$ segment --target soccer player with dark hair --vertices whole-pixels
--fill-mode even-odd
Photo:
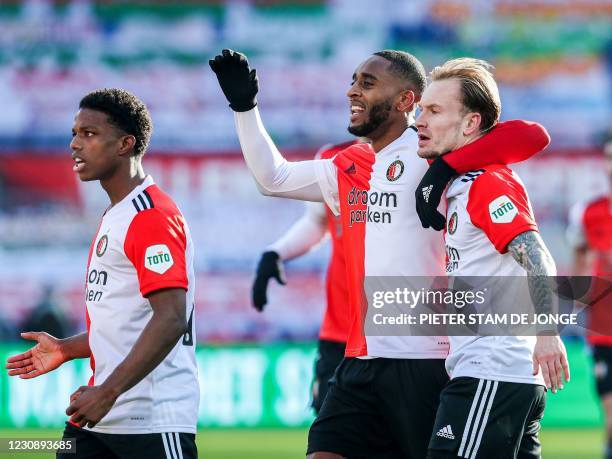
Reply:
[[[350,112],[349,133],[367,138],[370,144],[356,144],[338,153],[334,158],[296,162],[287,161],[272,142],[261,121],[257,105],[258,80],[244,55],[224,49],[210,64],[232,109],[243,154],[261,192],[266,195],[326,203],[341,218],[347,275],[349,311],[351,322],[344,359],[336,371],[320,411],[310,430],[307,453],[314,459],[394,457],[425,458],[441,390],[448,378],[443,364],[449,348],[447,338],[436,336],[365,336],[363,329],[367,306],[364,291],[364,276],[430,276],[443,274],[442,244],[438,233],[425,230],[415,211],[414,190],[429,166],[416,155],[418,139],[413,123],[417,104],[425,88],[426,76],[422,64],[411,54],[399,51],[385,51],[369,56],[355,71],[347,94]],[[488,157],[481,152],[487,151],[491,142],[498,143],[507,131],[494,129],[480,140],[448,155],[468,170],[482,166],[483,161],[501,162],[514,152],[520,138],[529,137],[529,145],[519,149],[529,157],[547,145],[548,138],[543,128],[517,121],[510,126],[511,135],[504,141],[505,149]]]
[[[152,177],[145,174],[142,163],[152,133],[152,122],[146,106],[135,96],[121,89],[101,89],[86,95],[80,102],[73,126],[70,146],[75,164],[72,168],[82,181],[98,180],[110,200],[89,251],[85,290],[87,332],[62,340],[41,332],[22,332],[22,338],[38,342],[33,348],[8,360],[9,375],[27,379],[38,377],[73,359],[90,358],[93,374],[87,386],[79,387],[72,395],[66,412],[70,419],[65,428],[64,438],[76,438],[76,454],[58,452],[57,458],[122,458],[172,459],[197,457],[195,438],[199,397],[199,388],[195,356],[193,247],[188,226],[172,199],[156,186]]]
[[[569,369],[564,344],[554,329],[537,329],[537,336],[499,336],[484,334],[473,336],[449,336],[450,350],[445,364],[451,379],[442,392],[427,457],[431,459],[474,458],[525,459],[542,457],[539,439],[540,421],[544,414],[546,386],[554,393],[563,386],[563,379],[569,380]],[[553,311],[554,293],[550,278],[556,275],[555,264],[539,233],[525,188],[516,174],[505,165],[488,165],[455,178],[447,190],[447,226],[444,235],[447,257],[446,273],[451,277],[482,276],[526,277],[536,312]],[[491,129],[499,119],[501,106],[497,85],[490,71],[491,66],[483,60],[461,58],[449,61],[430,72],[432,81],[425,91],[419,104],[422,110],[415,123],[419,131],[418,154],[421,158],[433,159],[467,144],[474,142]]]

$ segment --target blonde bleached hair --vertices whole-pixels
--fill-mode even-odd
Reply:
[[[484,60],[465,57],[449,60],[442,65],[434,68],[430,73],[431,81],[437,81],[449,79],[455,79],[460,82],[462,102],[467,112],[474,112],[481,114],[481,132],[486,132],[494,127],[499,120],[501,109],[501,104],[498,87],[490,70],[495,68]]]

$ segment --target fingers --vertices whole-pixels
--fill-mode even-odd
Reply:
[[[433,210],[435,211],[431,214],[431,227],[437,231],[439,231],[443,230],[446,224],[446,220],[444,216],[439,212],[437,210]]]
[[[71,416],[78,411],[75,403],[73,401],[66,410],[66,415]],[[74,418],[70,420],[72,420],[75,422],[79,422],[74,419]]]
[[[556,363],[556,359],[552,358],[547,361],[548,370],[551,390],[553,394],[557,392],[559,388],[558,380],[560,376],[557,373]]]
[[[20,336],[25,339],[28,340],[34,340],[38,341],[39,337],[43,334],[40,332],[22,332],[24,333],[20,333]]]
[[[278,283],[284,286],[285,284],[286,286],[286,278],[284,272],[285,271],[278,271],[274,276],[274,277]]]
[[[539,372],[540,366],[537,357],[534,355],[532,359],[533,363],[533,375],[536,376]]]
[[[545,361],[540,361],[540,366],[546,387],[550,389],[552,389],[552,387],[549,370],[548,363]]]
[[[20,378],[25,380],[35,378],[45,373],[39,370],[33,369],[35,370],[31,371],[19,376]]]
[[[11,373],[18,370],[22,370],[28,367],[33,367],[33,360],[31,359],[25,359],[18,362],[12,363],[6,365],[6,369],[12,370],[13,371],[9,371],[9,375],[13,375]]]
[[[567,357],[565,353],[563,353],[561,357],[561,366],[562,366],[565,377],[566,382],[570,382],[570,372],[569,363],[567,359]]]
[[[555,359],[554,363],[556,378],[555,384],[559,389],[563,389],[564,388],[563,381],[563,372],[561,363],[559,358]]]
[[[24,360],[31,359],[32,355],[32,354],[31,350],[27,351],[27,352],[13,356],[7,359],[7,363],[6,367],[7,369],[12,368],[17,368],[17,366],[10,366],[16,363],[18,363]]]
[[[267,303],[267,294],[268,278],[264,278],[258,276],[255,281],[253,287],[253,304],[256,310],[260,312],[263,311],[264,307]]]

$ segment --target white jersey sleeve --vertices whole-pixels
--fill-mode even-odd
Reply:
[[[332,160],[315,160],[292,162],[287,161],[277,149],[262,123],[257,107],[248,112],[234,112],[235,123],[241,147],[246,163],[254,178],[261,193],[268,196],[282,197],[309,201],[326,202],[337,200],[337,172]]]
[[[327,212],[324,204],[316,202],[308,202],[306,205],[306,210],[304,214],[281,238],[271,245],[268,249],[277,252],[282,260],[290,260],[302,256],[319,245],[326,238],[327,232]]]

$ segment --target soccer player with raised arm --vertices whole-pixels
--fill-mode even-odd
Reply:
[[[350,315],[348,309],[346,270],[342,234],[342,223],[325,204],[318,202],[308,202],[303,216],[280,238],[263,253],[257,267],[253,288],[253,306],[261,312],[267,302],[267,288],[269,280],[273,278],[284,286],[286,281],[282,262],[300,257],[315,247],[328,235],[331,239],[332,249],[325,282],[326,298],[326,307],[319,335],[312,388],[312,406],[318,414],[328,389],[328,382],[344,356],[350,323]],[[314,157],[320,159],[331,159],[339,152],[358,142],[350,141],[321,148]]]
[[[152,124],[147,107],[132,94],[120,89],[101,89],[86,95],[80,102],[72,130],[71,149],[75,172],[82,181],[98,180],[110,200],[91,245],[85,280],[86,332],[61,340],[42,332],[24,332],[21,337],[38,342],[29,352],[8,359],[9,375],[27,379],[38,377],[73,359],[90,358],[93,374],[87,386],[80,387],[71,395],[64,438],[76,438],[76,454],[58,452],[57,458],[185,459],[197,457],[195,438],[199,400],[199,387],[195,356],[193,247],[188,226],[174,202],[145,173],[141,163],[150,139]]]
[[[546,386],[554,392],[563,387],[563,378],[569,381],[569,368],[563,343],[557,334],[547,331],[537,336],[449,336],[450,351],[445,364],[451,380],[443,390],[427,457],[431,459],[471,458],[528,459],[541,457],[539,438],[540,421],[544,412]],[[516,174],[504,165],[488,165],[453,179],[446,193],[448,201],[445,237],[447,256],[447,275],[452,276],[527,276],[530,291],[537,311],[551,310],[554,296],[549,277],[556,275],[555,264],[539,233],[525,188]],[[418,155],[429,160],[475,141],[499,122],[501,106],[497,85],[486,62],[468,57],[449,61],[431,72],[431,83],[424,92],[420,104],[422,111],[415,123],[419,131]]]
[[[612,138],[604,145],[605,167],[609,182],[609,192],[586,203],[580,203],[573,208],[570,214],[570,225],[567,232],[569,241],[574,250],[574,261],[573,274],[580,276],[592,276],[588,297],[595,299],[586,301],[591,306],[588,310],[588,328],[587,340],[593,352],[594,368],[596,387],[605,415],[606,434],[607,444],[604,459],[612,459],[612,304],[610,304],[610,281],[612,277]],[[607,289],[607,293],[601,293]]]
[[[340,152],[332,159],[289,162],[281,155],[264,128],[257,106],[258,79],[244,55],[225,49],[210,64],[232,109],[243,154],[260,191],[266,195],[326,203],[333,212],[341,217],[347,276],[349,311],[351,322],[344,359],[336,371],[321,409],[309,433],[307,454],[313,459],[393,457],[423,458],[426,454],[441,390],[448,378],[443,364],[449,348],[447,338],[436,336],[365,336],[363,330],[367,305],[363,289],[364,276],[430,276],[444,273],[442,243],[440,234],[424,229],[415,210],[415,189],[428,168],[427,162],[416,156],[418,138],[413,124],[416,107],[427,82],[423,65],[412,54],[390,50],[377,52],[361,63],[355,71],[347,94],[350,112],[349,133],[367,138],[370,144],[356,144]],[[548,144],[548,135],[539,125],[516,121],[493,131],[460,151],[450,153],[446,159],[456,161],[454,169],[463,172],[482,166],[485,161],[500,162],[516,154],[516,144],[529,140],[518,149],[529,157]],[[481,153],[503,139],[505,148],[488,157]]]

